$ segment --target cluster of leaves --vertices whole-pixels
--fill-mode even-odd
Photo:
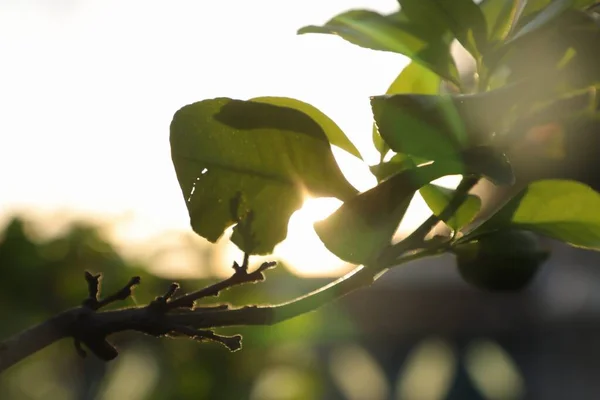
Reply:
[[[399,0],[399,11],[386,15],[366,10],[353,10],[337,15],[323,25],[302,27],[298,33],[334,34],[360,47],[402,54],[411,60],[390,86],[386,94],[370,98],[374,119],[373,142],[380,154],[380,164],[369,166],[380,184],[360,194],[345,179],[331,153],[332,144],[361,159],[361,154],[335,122],[311,105],[291,98],[265,97],[244,100],[217,98],[190,104],[177,111],[171,125],[172,158],[195,232],[213,242],[234,224],[232,239],[246,253],[265,254],[286,237],[289,216],[302,205],[305,195],[337,197],[345,203],[328,218],[315,224],[317,234],[329,250],[347,262],[377,267],[386,251],[399,245],[405,251],[419,250],[390,242],[414,194],[419,192],[431,209],[453,231],[442,247],[479,265],[508,252],[514,240],[503,240],[513,232],[531,231],[580,247],[600,249],[600,198],[592,164],[600,133],[600,103],[596,94],[600,83],[600,53],[595,49],[600,36],[600,17],[597,0],[484,0],[478,4],[470,0]],[[482,200],[466,193],[450,215],[442,215],[459,193],[430,183],[447,175],[460,175],[474,182],[484,178],[496,185],[520,185],[517,194],[491,215],[478,219]],[[506,264],[516,265],[522,260],[538,263],[546,257],[533,245],[505,256]],[[474,70],[460,74],[450,47],[457,41],[473,58]],[[500,264],[493,277],[507,273]],[[508,283],[498,289],[522,287]],[[431,246],[425,241],[419,247],[426,249]]]

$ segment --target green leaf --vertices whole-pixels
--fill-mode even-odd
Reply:
[[[523,19],[527,19],[532,16],[542,11],[556,0],[528,0],[525,5],[521,17]],[[592,5],[596,4],[599,0],[572,0],[570,6],[571,9],[584,9]]]
[[[441,80],[439,76],[430,70],[415,62],[412,62],[407,65],[390,85],[385,94],[397,94],[401,93],[422,94],[438,94],[440,90]]]
[[[554,0],[540,11],[537,15],[521,28],[512,36],[511,40],[515,40],[541,28],[552,22],[568,9],[573,6],[574,0]],[[527,8],[523,11],[526,12]]]
[[[442,77],[455,83],[459,83],[458,71],[449,51],[449,43],[444,37],[431,33],[431,28],[416,25],[399,13],[384,15],[369,10],[352,10],[336,16],[322,26],[309,25],[298,30],[298,34],[313,33],[320,33],[337,35],[350,42],[359,46],[376,50],[393,52],[402,54],[423,65],[435,72]]]
[[[432,96],[400,94],[402,95],[380,96],[372,97],[371,101],[374,117],[379,133],[394,152],[429,160],[454,159],[462,145],[465,130],[461,120],[452,104],[451,96]]]
[[[505,39],[509,33],[512,26],[518,10],[519,0],[513,0],[509,1],[505,0],[482,0],[480,7],[487,21],[488,35],[490,41],[500,41]]]
[[[348,138],[335,122],[325,114],[315,107],[309,104],[296,99],[285,97],[268,97],[257,97],[249,100],[251,101],[271,104],[284,107],[295,109],[302,112],[310,117],[319,124],[326,135],[330,143],[344,150],[362,160],[361,154],[352,142]]]
[[[379,133],[375,124],[374,123],[372,130],[372,139],[374,146],[376,149],[380,154],[380,160],[383,160],[385,156],[386,156],[390,149],[386,142],[383,139]]]
[[[486,176],[494,185],[510,185],[514,184],[515,180],[512,167],[506,155],[494,147],[484,146],[479,146],[466,149],[460,152],[456,160],[439,160],[440,165],[446,164],[455,169],[454,164],[462,165],[461,174],[474,174]],[[370,167],[371,172],[381,181],[405,170],[411,169],[417,166],[426,164],[427,160],[409,157],[404,154],[395,154],[390,160]]]
[[[546,98],[551,89],[546,81],[533,79],[525,82],[511,84],[487,92],[465,95],[412,95],[406,94],[375,96],[370,100],[379,132],[393,151],[428,160],[451,158],[461,149],[490,144],[495,134],[505,131],[515,111],[523,104],[528,105],[534,101]]]
[[[488,66],[508,68],[510,75],[507,81],[512,82],[536,79],[544,76],[547,87],[549,82],[553,82],[550,76],[558,73],[558,64],[564,57],[569,48],[569,43],[565,40],[565,36],[560,31],[555,24],[551,24],[543,29],[538,29],[516,39],[507,41],[502,47],[498,48],[496,53],[498,60],[488,60]]]
[[[486,232],[494,231],[506,228],[514,228],[533,231],[578,247],[600,250],[600,194],[584,184],[575,181],[563,180],[545,180],[533,182],[507,203],[487,221],[470,233],[467,238],[473,238]]]
[[[527,1],[516,1],[516,5],[511,15],[511,24],[510,29],[514,35],[508,42],[511,43],[517,39],[544,28],[551,27],[556,19],[563,16],[566,11],[584,10],[594,4],[597,4],[597,0],[529,0]],[[554,39],[557,42],[562,42],[562,38]]]
[[[370,170],[376,177],[379,183],[380,182],[402,171],[415,168],[418,164],[412,158],[407,156],[404,154],[395,154],[389,161],[380,163],[376,165],[370,166]]]
[[[564,22],[558,29],[563,35],[562,39],[570,46],[565,57],[559,61],[557,69],[562,72],[569,89],[574,89],[587,88],[591,86],[596,86],[600,84],[600,54],[597,50],[600,39],[600,21],[595,19],[590,14],[580,11],[570,11],[564,14]],[[570,58],[565,62],[569,54]]]
[[[547,96],[552,96],[559,92],[582,89],[600,82],[600,58],[597,51],[597,44],[600,39],[600,26],[585,12],[569,9],[560,14],[552,23],[509,42],[496,50],[496,54],[486,61],[486,65],[510,69],[509,81],[516,82],[540,82],[537,92],[546,91]],[[551,98],[542,99],[547,101]]]
[[[415,62],[411,62],[404,68],[388,88],[386,94],[410,93],[415,94],[437,94],[440,88],[441,80],[439,76],[430,70]],[[390,149],[386,142],[382,139],[375,124],[373,126],[373,142],[376,148],[380,153],[383,159]]]
[[[471,0],[399,0],[402,10],[410,19],[422,24],[428,24],[431,26],[444,27],[451,31],[459,42],[477,59],[482,51],[487,47],[487,28],[485,18],[480,8]]]
[[[415,192],[424,185],[442,176],[460,173],[461,168],[458,164],[451,167],[438,165],[434,163],[426,166],[410,169],[397,174],[373,188],[346,201],[342,206],[326,219],[315,223],[315,229],[321,240],[330,251],[343,260],[356,264],[370,264],[390,242]]]
[[[434,214],[439,215],[446,207],[454,195],[454,190],[448,189],[444,187],[433,184],[428,184],[421,188],[419,192]],[[470,223],[478,212],[481,206],[481,202],[480,198],[474,195],[469,195],[465,201],[450,220],[448,220],[447,225],[453,229],[458,230]]]
[[[286,237],[289,216],[302,205],[305,195],[335,197],[346,200],[357,192],[345,179],[334,160],[328,140],[321,126],[306,114],[295,109],[256,102],[217,98],[187,105],[176,112],[170,127],[171,153],[177,176],[188,210],[194,231],[213,243],[239,218],[239,223],[231,239],[244,251],[255,254],[270,253],[274,246]],[[238,228],[249,224],[256,246],[244,238]],[[232,211],[232,202],[241,198],[237,217]]]

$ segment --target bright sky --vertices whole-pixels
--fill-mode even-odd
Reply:
[[[168,130],[174,111],[186,104],[208,98],[224,96],[243,99],[266,95],[294,97],[313,104],[330,116],[357,145],[371,164],[378,160],[371,142],[371,117],[368,96],[383,93],[406,62],[402,56],[362,49],[327,35],[296,35],[294,31],[307,24],[321,24],[334,15],[349,8],[370,8],[387,13],[397,8],[396,0],[310,0],[298,1],[264,0],[184,0],[170,1],[128,0],[0,0],[0,214],[3,218],[13,212],[75,214],[114,221],[118,238],[131,243],[144,243],[162,232],[190,232],[189,219],[170,158]],[[340,203],[325,200],[312,202],[292,218],[291,236],[276,252],[305,274],[337,274],[342,263],[319,246],[309,220],[327,215]],[[352,157],[339,157],[350,181],[363,191],[375,183],[365,167],[346,161]],[[417,221],[424,215],[415,213]]]

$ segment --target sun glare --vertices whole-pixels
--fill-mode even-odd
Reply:
[[[365,162],[334,148],[334,154],[349,182],[362,192],[376,185],[368,166],[379,158],[371,142],[372,117],[368,97],[383,92],[408,61],[396,54],[369,51],[326,35],[295,35],[298,26],[323,22],[342,9],[365,4],[361,1],[339,2],[307,2],[290,5],[274,0],[263,0],[250,4],[234,1],[150,3],[138,0],[124,4],[115,2],[60,2],[61,7],[40,1],[0,3],[0,49],[7,60],[0,75],[0,104],[4,111],[0,122],[0,167],[8,173],[1,175],[0,216],[5,218],[14,210],[35,211],[65,209],[79,214],[94,215],[115,227],[115,241],[126,247],[143,244],[152,250],[158,246],[156,238],[174,231],[191,232],[188,217],[169,155],[167,130],[174,111],[185,104],[207,98],[223,96],[243,99],[267,95],[293,97],[314,105],[334,120],[363,153]],[[276,247],[276,256],[283,258],[300,275],[336,275],[345,268],[345,264],[326,250],[311,225],[334,211],[340,202],[334,199],[309,199],[290,219],[288,239]],[[425,206],[417,204],[403,224],[403,229],[410,229],[416,217],[428,214]],[[374,0],[369,5],[383,11],[395,10],[394,2]],[[277,18],[248,19],[246,15],[267,16],[263,9],[276,13]],[[214,35],[225,24],[237,29],[224,35]],[[228,258],[234,255],[227,249],[222,254]],[[229,12],[234,4],[238,12],[233,15]]]
[[[302,208],[293,214],[288,225],[288,236],[286,240],[276,247],[275,254],[283,259],[293,272],[301,276],[328,276],[341,274],[348,268],[347,264],[329,251],[320,240],[313,227],[314,223],[325,218],[335,211],[343,203],[339,200],[331,198],[322,198],[316,199],[308,198]]]
[[[313,226],[315,222],[325,219],[343,203],[339,200],[332,198],[307,198],[302,208],[293,214],[288,225],[288,235],[285,241],[276,247],[275,256],[280,257],[293,272],[300,276],[308,276],[312,277],[340,275],[348,270],[350,265],[329,252],[316,233]],[[399,226],[395,239],[398,240],[418,227],[430,214],[430,210],[423,198],[417,193],[412,200],[406,213]],[[455,187],[459,178],[452,176],[435,181],[436,184],[447,187]],[[374,185],[374,178],[362,175],[359,186],[366,190]],[[347,162],[340,162],[341,166],[348,168]],[[356,186],[356,178],[361,176],[354,174],[354,182]]]

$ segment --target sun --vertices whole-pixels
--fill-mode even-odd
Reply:
[[[315,231],[313,226],[315,222],[325,219],[337,209],[343,203],[339,200],[334,198],[312,198],[308,197],[301,208],[293,214],[289,221],[287,238],[275,248],[274,255],[283,260],[292,271],[299,276],[310,277],[338,276],[348,271],[352,266],[339,258],[329,251],[321,241]],[[406,213],[399,226],[394,240],[398,240],[414,230],[430,215],[430,209],[421,196],[417,192],[410,203]],[[455,187],[458,179],[453,176],[437,180],[436,183],[448,187]]]
[[[308,277],[331,276],[338,276],[348,271],[352,266],[334,255],[324,245],[316,233],[313,226],[315,222],[325,219],[343,203],[339,200],[334,198],[308,198],[304,203],[303,207],[294,213],[288,223],[288,235],[285,241],[280,244],[275,248],[274,255],[282,259],[296,275]],[[428,215],[429,208],[420,196],[416,195],[412,200],[406,214],[399,227],[396,240],[415,229]]]
[[[313,227],[315,222],[326,218],[342,204],[340,200],[333,198],[307,198],[302,208],[295,212],[290,219],[288,225],[288,235],[285,241],[278,245],[275,249],[275,255],[281,258],[294,273],[300,276],[308,276],[313,277],[339,275],[351,266],[337,257],[326,248],[317,235]]]

